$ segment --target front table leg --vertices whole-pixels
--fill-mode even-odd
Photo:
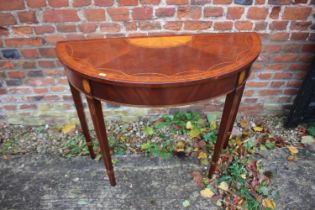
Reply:
[[[70,84],[72,83],[69,83],[70,88],[74,102],[77,112],[80,123],[84,136],[85,136],[86,144],[88,148],[91,158],[93,159],[95,158],[95,154],[93,148],[93,146],[90,134],[88,128],[85,115],[83,106],[80,94],[81,93]]]
[[[105,124],[103,117],[102,106],[100,101],[96,99],[88,97],[87,96],[87,101],[89,106],[90,112],[92,119],[97,138],[99,142],[102,155],[104,163],[109,179],[111,185],[114,186],[116,185],[116,182],[114,173],[112,163],[109,146],[108,143],[106,131]]]
[[[208,178],[211,178],[214,173],[216,169],[217,163],[220,157],[221,152],[224,145],[226,146],[232,130],[235,118],[237,114],[239,105],[241,100],[242,94],[244,90],[245,84],[242,84],[244,85],[238,87],[232,92],[228,94],[227,94],[221,121],[217,140],[215,145],[214,152],[213,156],[212,157],[210,166],[208,174]]]

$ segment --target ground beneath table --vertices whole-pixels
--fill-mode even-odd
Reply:
[[[129,209],[220,209],[209,201],[199,196],[199,189],[193,181],[191,174],[192,170],[200,169],[200,165],[193,159],[186,159],[170,158],[165,160],[143,156],[122,156],[113,158],[118,161],[115,166],[117,181],[117,187],[111,187],[104,172],[102,162],[89,159],[88,157],[80,157],[68,159],[53,155],[30,155],[23,155],[9,156],[9,159],[0,159],[0,209]],[[278,209],[314,209],[315,203],[315,178],[313,174],[315,167],[315,156],[314,151],[305,149],[299,151],[299,157],[297,161],[287,161],[288,152],[284,149],[275,149],[261,156],[264,169],[272,171],[273,175],[273,188],[279,191],[280,196],[276,201]],[[189,200],[191,205],[187,208],[182,205],[183,200]]]

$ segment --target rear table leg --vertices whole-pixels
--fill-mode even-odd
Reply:
[[[93,159],[95,158],[95,154],[93,148],[93,146],[90,134],[88,128],[85,115],[83,106],[80,94],[81,93],[77,90],[69,83],[71,92],[77,112],[81,126],[83,133],[85,137],[86,142],[91,158]]]

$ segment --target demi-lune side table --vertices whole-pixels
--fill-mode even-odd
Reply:
[[[143,37],[121,38],[109,38],[88,40],[66,41],[58,42],[56,49],[58,58],[65,66],[65,70],[81,125],[91,157],[95,157],[81,99],[80,92],[86,96],[95,131],[99,142],[103,159],[110,183],[113,187],[116,183],[107,137],[101,104],[102,100],[114,103],[137,106],[163,106],[188,104],[226,94],[226,98],[217,140],[209,169],[209,178],[214,173],[222,148],[226,146],[236,117],[246,81],[249,75],[251,65],[259,55],[261,47],[260,38],[256,33],[214,33],[204,34]]]

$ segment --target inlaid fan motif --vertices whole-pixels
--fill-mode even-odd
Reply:
[[[190,36],[183,36],[179,37],[150,37],[145,39],[141,38],[136,38],[128,39],[128,42],[133,45],[140,46],[138,47],[153,48],[163,48],[167,47],[167,48],[171,47],[175,47],[183,45],[192,40],[192,37]]]

